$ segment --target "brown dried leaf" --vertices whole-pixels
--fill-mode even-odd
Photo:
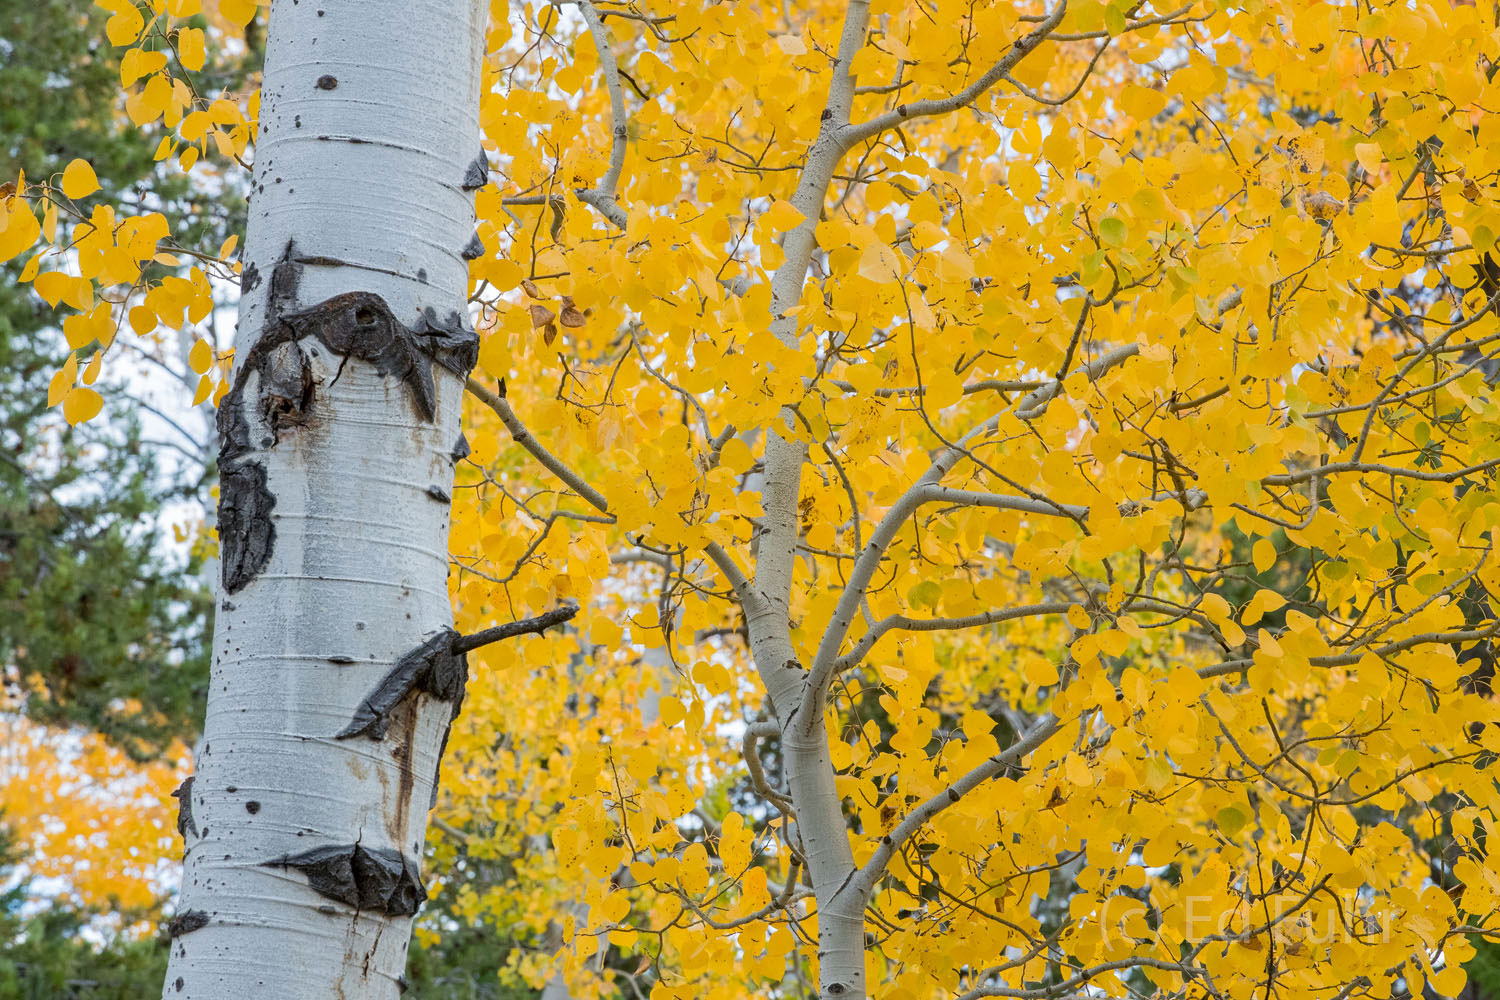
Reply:
[[[530,279],[523,279],[521,283],[523,290],[528,297],[535,299],[539,299],[542,297],[536,285]]]
[[[550,322],[545,325],[543,332],[544,345],[550,346],[556,338],[558,331],[556,325]]]
[[[556,317],[554,312],[545,306],[538,304],[532,304],[528,307],[533,328],[538,327],[551,323]]]
[[[585,315],[570,303],[564,305],[559,320],[563,326],[573,328],[585,326],[586,319]]]
[[[1319,220],[1328,220],[1338,215],[1345,207],[1343,202],[1324,191],[1318,191],[1308,195],[1304,195],[1303,201],[1308,214]]]

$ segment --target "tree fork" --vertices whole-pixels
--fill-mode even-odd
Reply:
[[[467,676],[447,592],[449,495],[464,448],[460,420],[464,381],[477,357],[477,337],[467,321],[468,263],[474,232],[473,193],[488,177],[477,118],[486,5],[473,0],[373,0],[353,6],[276,0],[270,12],[234,378],[220,409],[222,601],[216,624],[212,681],[196,776],[177,793],[187,851],[164,996],[217,1000],[257,996],[310,1000],[341,996],[392,1000],[400,994],[412,916],[426,897],[419,864],[441,755]]]

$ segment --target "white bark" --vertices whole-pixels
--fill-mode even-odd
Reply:
[[[864,590],[905,514],[880,526],[861,554],[811,664],[798,662],[790,637],[789,608],[799,530],[798,502],[807,446],[782,435],[793,423],[788,413],[782,428],[768,430],[764,461],[766,481],[753,584],[737,578],[732,563],[709,550],[742,599],[755,663],[775,707],[785,761],[787,787],[796,812],[797,830],[818,904],[819,995],[824,1000],[847,1000],[866,996],[864,965],[864,911],[880,870],[857,873],[828,746],[823,699]],[[791,201],[804,219],[783,237],[783,261],[772,276],[772,332],[788,347],[799,343],[796,316],[788,314],[801,297],[830,183],[847,150],[913,118],[945,114],[970,103],[1001,80],[1059,24],[1066,6],[1060,1],[1034,30],[1015,40],[998,61],[963,90],[945,98],[898,105],[895,110],[857,125],[850,119],[856,86],[850,67],[867,39],[869,0],[849,0],[818,136],[808,154]],[[939,459],[902,502],[912,507],[937,500],[1063,516],[1084,517],[1088,511],[1021,498],[943,488],[940,481],[957,457]]]
[[[807,446],[784,437],[778,428],[771,428],[766,439],[763,531],[757,548],[753,600],[744,603],[752,653],[776,711],[781,730],[787,788],[796,809],[798,833],[818,906],[819,995],[826,1000],[865,997],[864,942],[864,897],[850,890],[854,861],[821,713],[799,714],[806,676],[791,644],[789,610],[799,529],[798,499]],[[838,133],[848,122],[853,95],[852,60],[864,43],[869,11],[867,0],[852,0],[848,9],[819,136],[810,151],[791,202],[805,218],[783,238],[784,260],[772,276],[772,331],[784,344],[795,345],[799,336],[795,317],[786,314],[800,299],[814,245],[814,230],[822,213],[829,184],[846,148]]]
[[[462,251],[472,234],[481,49],[486,5],[476,0],[276,0],[271,9],[236,361],[236,391],[224,399],[220,531],[225,587],[216,622],[212,684],[197,773],[187,796],[185,872],[164,996],[214,1000],[262,996],[288,1000],[397,998],[420,883],[419,866],[438,760],[456,698],[418,691],[372,712],[387,719],[357,731],[361,708],[400,659],[449,628],[447,531],[464,368],[467,277]],[[322,847],[326,859],[276,865]],[[328,299],[353,292],[378,295],[325,306]],[[448,330],[431,336],[423,316]]]

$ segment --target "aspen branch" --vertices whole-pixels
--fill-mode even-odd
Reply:
[[[609,165],[604,175],[594,188],[574,191],[578,200],[594,208],[623,233],[627,228],[628,216],[616,201],[618,182],[623,169],[628,141],[628,124],[624,93],[617,61],[611,46],[609,33],[590,0],[575,0],[588,27],[598,54],[599,61],[611,102],[611,127],[612,141]]]
[[[1184,18],[1194,5],[1190,3],[1169,13],[1144,18],[1128,23],[1120,34],[1128,33],[1159,25],[1184,24],[1208,19],[1205,17]],[[1047,40],[1054,42],[1069,42],[1118,37],[1107,31],[1100,31],[1052,34]]]
[[[761,607],[761,599],[749,579],[730,554],[718,542],[709,542],[704,549],[704,553],[718,568],[737,595],[747,615],[754,609]]]
[[[515,442],[523,448],[588,503],[603,513],[610,514],[607,500],[603,495],[585,482],[583,478],[554,455],[536,439],[519,419],[504,396],[489,390],[472,377],[468,377],[466,384],[468,392],[493,410],[500,418]]]
[[[1451,483],[1460,478],[1500,467],[1500,457],[1445,472],[1429,472],[1378,463],[1352,461],[1328,464],[1313,468],[1290,473],[1267,476],[1260,481],[1264,485],[1282,486],[1295,484],[1340,473],[1351,472],[1373,473],[1385,476],[1413,479],[1420,481]]]
[[[1040,718],[1026,733],[1004,750],[1000,751],[949,784],[947,788],[928,799],[903,818],[890,832],[882,837],[873,854],[855,874],[855,884],[865,899],[869,898],[890,861],[905,843],[928,822],[976,787],[1019,762],[1024,756],[1035,751],[1060,730],[1063,720],[1049,712]]]
[[[807,275],[815,242],[814,235],[833,175],[847,147],[838,137],[839,128],[848,122],[853,100],[854,80],[850,73],[853,61],[865,42],[869,19],[869,0],[849,0],[819,132],[800,174],[792,202],[804,218],[782,237],[783,259],[771,278],[771,333],[788,346],[796,345],[797,317],[787,312],[798,300]],[[807,450],[801,444],[785,440],[775,427],[768,429],[764,458],[765,480],[762,534],[756,554],[755,586],[768,600],[785,601],[791,586],[799,525],[796,507]],[[787,621],[777,622],[776,645],[787,647],[782,660],[791,659]],[[792,418],[783,412],[789,426]]]
[[[902,526],[922,505],[937,502],[1083,520],[1089,516],[1090,507],[1058,503],[1042,498],[1019,497],[946,487],[935,481],[948,471],[942,456],[925,475],[895,502],[874,530],[871,539],[856,560],[816,652],[804,689],[803,724],[820,717],[828,683],[837,672],[838,654],[869,583]],[[1172,500],[1180,502],[1186,512],[1197,509],[1207,502],[1207,494],[1196,489],[1180,494],[1164,493],[1119,504],[1117,510],[1124,516],[1136,516],[1150,504]]]
[[[827,684],[834,676],[858,665],[878,641],[891,631],[905,631],[918,632],[960,630],[980,627],[1023,618],[1053,614],[1065,614],[1072,605],[1067,602],[1050,602],[1041,604],[999,609],[968,616],[940,618],[914,618],[900,614],[889,615],[877,622],[856,642],[849,652],[833,661],[831,674],[827,678],[809,674],[809,684]]]
[[[1018,419],[1031,420],[1045,412],[1046,404],[1060,393],[1067,378],[1075,374],[1081,374],[1091,381],[1140,353],[1140,345],[1132,343],[1120,346],[1105,353],[1093,361],[1085,363],[1061,378],[1055,378],[1030,393],[1015,404],[1014,411]]]
[[[462,654],[495,642],[526,634],[541,634],[550,628],[568,621],[575,617],[580,609],[576,604],[565,604],[540,615],[503,624],[453,639],[451,645],[452,654]]]
[[[1058,98],[1048,98],[1017,80],[1008,72],[1002,75],[1002,79],[1013,86],[1025,96],[1037,103],[1048,106],[1057,107],[1067,103],[1076,97],[1092,74],[1097,64],[1109,46],[1109,37],[1100,45],[1071,90]]]
[[[1184,962],[1140,956],[1134,956],[1105,962],[1092,966],[1061,982],[1051,985],[1026,988],[1004,987],[977,987],[963,994],[958,1000],[976,1000],[993,997],[1006,998],[1013,1000],[1063,1000],[1101,975],[1136,968],[1151,968],[1177,972],[1189,979],[1199,974],[1198,968]]]
[[[1310,666],[1319,667],[1347,666],[1356,664],[1365,656],[1372,654],[1383,657],[1420,646],[1456,643],[1489,639],[1500,633],[1500,621],[1486,628],[1444,632],[1429,632],[1411,636],[1357,653],[1334,654],[1310,657],[1307,661]],[[1239,658],[1201,668],[1197,672],[1200,677],[1207,679],[1244,671],[1255,664],[1253,658]]]
[[[882,837],[874,853],[857,873],[856,884],[867,898],[902,845],[933,818],[985,781],[1020,761],[1024,756],[1036,750],[1061,728],[1061,719],[1049,713],[1038,720],[1028,732],[1009,747],[967,772],[942,791],[928,799],[902,819],[890,833]],[[1488,628],[1426,633],[1393,642],[1372,651],[1381,656],[1422,645],[1480,640],[1490,638],[1500,632],[1500,622]],[[1207,679],[1241,671],[1253,664],[1253,660],[1243,659],[1218,664],[1197,670],[1199,677]],[[1366,653],[1308,658],[1311,666],[1342,666],[1356,664]],[[979,993],[973,995],[1029,995],[1024,990],[1011,993]]]
[[[1008,74],[1060,24],[1067,10],[1066,0],[1059,0],[1055,9],[1040,22],[1036,28],[1016,40],[1002,57],[972,84],[957,93],[942,98],[921,100],[899,105],[894,110],[859,124],[846,126],[839,131],[845,150],[913,119],[943,115],[967,106],[993,87]]]
[[[776,807],[783,816],[795,819],[795,811],[792,801],[786,795],[771,787],[760,761],[757,750],[760,740],[768,737],[781,735],[776,722],[768,721],[750,725],[746,730],[741,747],[742,755],[750,775],[753,787],[764,798]]]

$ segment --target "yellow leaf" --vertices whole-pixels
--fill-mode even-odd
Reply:
[[[145,23],[143,17],[133,4],[118,11],[106,22],[106,35],[112,45],[119,46],[130,44],[138,38]]]
[[[1119,105],[1124,112],[1139,121],[1149,120],[1162,111],[1167,103],[1167,96],[1162,92],[1130,83],[1122,89],[1119,96]]]
[[[1242,616],[1243,623],[1247,625],[1254,625],[1267,613],[1278,609],[1287,603],[1285,598],[1277,592],[1267,589],[1263,589],[1258,591],[1246,607]]]
[[[91,358],[82,375],[82,380],[85,385],[91,385],[97,380],[101,367],[103,351],[96,351]]]
[[[21,197],[12,197],[5,200],[0,220],[4,222],[4,227],[0,229],[0,264],[31,248],[41,233],[40,225],[26,202]]]
[[[225,260],[234,252],[238,242],[238,234],[232,234],[222,243],[217,255],[220,260]]]
[[[139,305],[129,309],[128,320],[133,331],[139,335],[145,335],[153,331],[157,325],[157,317],[151,309],[143,305]]]
[[[233,24],[242,29],[252,20],[255,14],[256,4],[251,0],[220,0],[219,7],[220,13]]]
[[[1203,596],[1200,603],[1201,610],[1214,622],[1221,625],[1229,619],[1231,612],[1229,604],[1222,596],[1210,593]]]
[[[805,216],[794,206],[789,202],[778,200],[761,216],[762,222],[772,230],[776,232],[785,232],[794,228],[804,220]]]
[[[55,308],[69,292],[78,279],[59,271],[51,271],[38,275],[33,282],[33,286],[39,295],[47,302],[50,307]]]
[[[148,51],[138,48],[130,50],[121,58],[121,87],[127,87],[143,77],[156,73],[167,66],[167,53],[156,51]]]
[[[206,50],[203,30],[195,28],[179,28],[177,49],[180,60],[187,70],[196,72],[202,69],[206,60]]]
[[[686,708],[681,700],[670,696],[665,696],[658,701],[658,715],[663,726],[669,728],[686,718]]]
[[[901,272],[901,257],[886,244],[874,242],[866,246],[861,253],[858,273],[869,280],[883,284],[895,280]]]
[[[1075,628],[1081,630],[1087,630],[1091,625],[1091,619],[1088,613],[1081,605],[1074,604],[1067,610],[1067,618],[1070,624]]]
[[[75,384],[77,376],[77,355],[70,354],[67,360],[59,371],[54,374],[49,383],[47,402],[49,407],[58,405]]]
[[[1438,995],[1446,997],[1456,997],[1462,993],[1467,980],[1467,974],[1463,966],[1448,963],[1443,969],[1434,971],[1429,981]]]
[[[63,415],[70,425],[76,425],[92,418],[99,413],[102,407],[102,398],[97,391],[85,387],[75,387],[68,392],[63,401]]]
[[[192,401],[192,406],[197,406],[204,402],[209,396],[213,388],[212,380],[205,374],[200,379]]]
[[[66,318],[63,323],[63,330],[70,348],[75,350],[95,341],[103,341],[109,332],[110,320],[110,306],[106,303],[101,303],[86,314],[77,314]]]
[[[100,186],[94,170],[90,164],[82,159],[73,159],[65,169],[61,183],[62,191],[68,198],[76,200],[87,196],[99,190]]]
[[[189,352],[188,362],[192,370],[200,375],[207,372],[212,362],[212,352],[207,340],[199,339],[193,345]]]
[[[1277,553],[1275,546],[1269,539],[1262,538],[1257,540],[1252,547],[1252,557],[1255,569],[1259,573],[1264,573],[1275,564]]]

